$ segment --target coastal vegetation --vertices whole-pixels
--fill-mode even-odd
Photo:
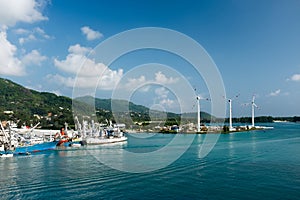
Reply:
[[[126,124],[126,126],[134,129],[153,128],[156,126],[169,126],[187,124],[192,123],[196,124],[197,115],[196,112],[179,114],[169,112],[165,113],[160,111],[152,110],[144,106],[135,104],[124,100],[101,99],[88,96],[77,98],[73,100],[69,97],[59,96],[55,94],[47,92],[40,92],[26,88],[7,79],[0,78],[0,120],[13,121],[19,126],[26,125],[33,125],[39,122],[41,128],[50,129],[58,129],[66,123],[72,128],[74,128],[74,116],[89,116],[90,113],[96,111],[95,118],[99,123],[106,123],[109,121]],[[259,116],[254,118],[256,122],[272,122],[275,120],[281,121],[300,122],[300,116],[288,117]],[[218,119],[205,112],[201,112],[201,123],[209,123],[212,118],[215,122]],[[251,117],[242,117],[240,118],[233,118],[233,123],[251,123]],[[116,121],[115,115],[121,116]],[[223,118],[218,120],[224,121]],[[228,122],[227,118],[224,122]],[[155,120],[152,119],[155,115]]]

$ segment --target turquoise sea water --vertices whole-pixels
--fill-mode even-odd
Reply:
[[[147,138],[140,139],[130,136],[127,143],[103,146],[85,147],[77,149],[70,148],[44,152],[28,156],[22,156],[11,158],[0,158],[0,199],[110,199],[237,199],[300,199],[300,124],[286,123],[276,123],[267,125],[276,127],[272,130],[238,133],[227,135],[221,135],[211,152],[205,158],[199,158],[199,149],[206,135],[181,135],[183,141],[190,137],[195,137],[192,144],[180,158],[166,167],[151,172],[141,173],[131,173],[112,169],[98,161],[96,154],[103,154],[109,156],[113,152],[119,154],[123,151],[141,153],[154,152],[172,141],[174,135],[165,135],[159,134],[143,135]],[[112,156],[111,162],[119,165],[121,161]],[[153,164],[151,158],[143,160],[145,165]],[[184,143],[178,143],[174,150],[181,150],[180,145],[184,145]],[[162,163],[167,158],[161,157]]]

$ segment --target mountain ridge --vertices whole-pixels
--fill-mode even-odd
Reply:
[[[165,113],[161,111],[154,111],[142,105],[138,105],[126,100],[110,99],[105,99],[95,98],[91,96],[84,96],[73,99],[63,96],[59,96],[53,93],[47,92],[41,92],[29,89],[8,79],[0,78],[0,120],[10,120],[18,122],[18,126],[25,124],[35,124],[40,121],[42,128],[59,128],[66,122],[70,125],[74,125],[73,112],[74,105],[82,114],[85,110],[92,111],[94,105],[96,109],[98,119],[104,121],[107,119],[114,119],[112,112],[112,110],[117,113],[128,112],[132,122],[139,121],[151,121],[150,114],[152,114],[159,118],[165,116]],[[181,114],[171,113],[173,112],[167,112],[167,118],[177,123],[180,121]],[[201,112],[201,116],[210,117],[209,113]]]

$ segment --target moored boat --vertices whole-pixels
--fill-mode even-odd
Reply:
[[[58,142],[59,141],[45,142],[44,142],[42,138],[34,136],[29,135],[29,137],[24,137],[14,131],[13,132],[9,125],[6,130],[4,128],[1,123],[1,132],[3,136],[4,137],[1,137],[0,153],[2,157],[11,157],[11,155],[28,154],[47,150],[51,150],[55,149]]]
[[[87,137],[85,140],[85,141],[88,145],[92,145],[105,144],[112,143],[123,142],[127,141],[127,137],[126,136],[123,136],[119,137]]]
[[[5,154],[0,153],[0,157],[2,158],[6,158],[13,157],[13,153],[3,153]]]
[[[28,154],[38,152],[49,150],[53,150],[56,149],[56,144],[57,146],[58,141],[51,141],[53,142],[48,142],[40,143],[26,146],[20,146],[16,147],[14,151],[13,150],[13,154],[17,155],[18,154]]]
[[[77,117],[76,116],[75,121],[77,121],[78,132],[81,137],[82,137],[82,141],[79,143],[82,145],[96,145],[112,143],[123,142],[127,141],[127,137],[124,135],[124,131],[120,129],[125,129],[125,124],[112,124],[112,122],[107,120],[107,124],[102,124],[96,123],[92,120],[90,125],[87,121],[83,120],[82,125],[79,121]]]

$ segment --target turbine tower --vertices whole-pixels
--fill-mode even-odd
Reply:
[[[200,126],[201,118],[200,114],[201,112],[200,113],[201,109],[200,102],[201,100],[205,100],[210,101],[210,99],[208,98],[203,98],[199,95],[196,96],[197,104],[197,132],[200,132]]]
[[[252,106],[252,127],[254,128],[255,127],[254,116],[255,106],[257,108],[258,107],[255,103],[255,95],[253,95],[251,104]]]
[[[200,103],[201,97],[199,96],[196,97],[197,101],[197,132],[200,132]]]
[[[229,129],[230,131],[234,130],[232,124],[232,101],[233,99],[229,98],[227,98],[223,97],[228,101],[229,105]],[[239,94],[237,95],[236,95],[234,99],[235,99],[238,98]]]
[[[232,130],[233,129],[232,122],[232,99],[227,99],[229,104],[229,130]]]

